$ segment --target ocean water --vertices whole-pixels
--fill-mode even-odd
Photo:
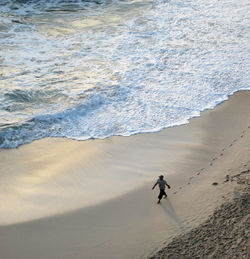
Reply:
[[[0,148],[12,148],[45,137],[64,137],[80,140],[86,140],[92,138],[103,138],[114,135],[128,136],[137,133],[158,131],[164,128],[185,123],[205,109],[214,107],[236,91],[250,88],[249,65],[249,33],[250,29],[249,14],[249,1],[239,0],[204,1],[200,0],[185,1],[175,0],[164,1],[160,0],[90,0],[86,1],[74,0],[12,0],[0,0]]]

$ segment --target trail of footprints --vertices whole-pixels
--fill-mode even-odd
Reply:
[[[189,182],[188,180],[187,185],[190,185],[191,184],[191,180],[196,177],[202,174],[205,169],[206,168],[202,168],[197,171],[196,171],[195,175],[194,175],[190,177],[189,178]],[[221,151],[220,155],[218,156],[222,156],[224,155],[224,151],[228,150],[226,149],[232,147],[234,143],[238,141],[240,139],[234,139],[232,143],[231,143],[226,147],[224,147]],[[209,166],[212,166],[214,161],[215,161],[220,157],[215,157],[210,161]],[[243,138],[245,136],[246,130],[243,130],[241,133],[240,137],[238,138]],[[178,189],[180,190],[184,188],[186,186],[180,186]],[[178,192],[179,191],[175,191],[174,193],[173,191],[173,194],[177,194]],[[250,129],[250,125],[249,124],[248,129]],[[243,166],[245,167],[248,165],[246,164]]]

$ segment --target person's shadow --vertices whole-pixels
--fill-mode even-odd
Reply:
[[[166,213],[167,214],[171,217],[173,221],[177,224],[181,231],[185,231],[186,229],[186,227],[184,226],[179,218],[175,212],[175,211],[169,199],[167,198],[166,197],[166,202],[162,203],[160,203],[161,206]]]

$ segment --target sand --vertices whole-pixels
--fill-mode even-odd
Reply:
[[[250,169],[250,91],[242,91],[234,94],[231,98],[214,109],[203,112],[200,117],[192,119],[189,124],[166,129],[160,132],[135,135],[128,137],[114,137],[103,140],[95,140],[79,142],[66,139],[43,139],[15,149],[0,151],[0,258],[105,258],[146,258],[162,249],[177,236],[185,234],[198,227],[208,219],[219,206],[233,198],[238,185],[236,181],[225,181],[227,175],[230,177]],[[164,174],[172,188],[168,192],[168,198],[159,205],[156,204],[158,191],[151,189],[159,174]]]
[[[249,239],[250,206],[249,208],[250,200],[249,194],[250,188],[250,170],[246,170],[235,176],[232,180],[237,177],[238,179],[238,184],[244,185],[235,189],[235,195],[229,199],[231,200],[224,203],[203,223],[189,232],[180,236],[176,237],[168,244],[154,255],[148,258],[152,259],[171,258],[175,259],[184,258],[249,258],[250,254]]]

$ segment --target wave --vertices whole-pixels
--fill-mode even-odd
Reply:
[[[19,4],[19,6],[26,5],[30,5],[35,4],[33,5],[42,4],[62,4],[66,5],[77,4],[79,5],[83,3],[93,2],[98,4],[108,2],[105,0],[3,0],[2,2],[1,0],[1,5],[6,5],[11,4],[14,6],[18,7]]]
[[[135,134],[149,132],[156,132],[165,128],[184,124],[188,123],[190,118],[199,116],[201,111],[194,108],[192,109],[187,107],[179,106],[173,103],[166,105],[162,114],[154,115],[149,119],[145,110],[138,112],[134,106],[131,111],[131,107],[124,113],[119,113],[119,110],[122,111],[121,102],[118,101],[110,106],[107,93],[102,93],[91,95],[89,99],[86,95],[84,104],[73,107],[61,112],[43,115],[39,115],[21,124],[1,124],[0,129],[0,148],[14,148],[20,145],[29,143],[33,141],[47,137],[64,137],[77,140],[97,139],[101,139],[115,135],[128,136]],[[229,96],[222,96],[218,95],[216,100],[213,101],[201,110],[213,108],[221,102],[227,99]],[[130,100],[134,96],[121,97],[121,98]]]
[[[80,140],[92,138],[103,138],[114,135],[122,135],[127,136],[135,133],[156,131],[171,126],[187,123],[189,118],[199,115],[202,110],[213,107],[237,90],[249,88],[250,80],[248,70],[249,62],[247,34],[248,28],[246,3],[239,1],[232,9],[226,0],[214,5],[198,0],[188,4],[178,0],[154,5],[150,2],[125,1],[104,10],[109,2],[105,1],[98,7],[94,2],[49,0],[47,1],[0,1],[0,26],[5,28],[0,35],[0,43],[3,56],[0,60],[1,71],[0,76],[1,83],[0,94],[0,148],[10,148],[46,137],[65,137]],[[75,13],[55,13],[54,10],[77,10],[80,6],[90,9]],[[232,19],[227,19],[227,13],[231,13]]]
[[[11,13],[16,13],[20,12],[20,11],[24,13],[45,11],[49,12],[58,11],[72,12],[77,11],[83,9],[89,5],[95,5],[97,6],[111,3],[111,0],[13,0],[15,1],[10,0],[0,1],[0,7],[2,7],[2,11],[5,10],[5,12],[7,11]]]
[[[110,87],[102,89],[98,87],[88,89],[79,94],[77,99],[79,104],[67,109],[62,105],[62,101],[60,99],[60,107],[65,110],[55,113],[52,108],[50,114],[40,114],[22,123],[4,123],[0,124],[0,148],[11,148],[16,147],[22,144],[28,143],[36,139],[40,139],[46,137],[65,137],[85,139],[97,137],[104,137],[108,135],[112,135],[112,130],[108,133],[109,130],[104,131],[105,125],[101,118],[101,114],[103,114],[109,109],[115,109],[114,107],[125,101],[128,96],[128,89],[117,86],[110,86]],[[55,91],[51,91],[44,93],[44,91],[27,91],[15,90],[5,95],[5,98],[14,101],[4,107],[5,111],[12,112],[18,109],[20,113],[25,108],[20,108],[20,103],[30,109],[29,103],[33,103],[37,106],[39,106],[39,101],[44,104],[46,100],[48,106],[50,102],[53,106],[56,97],[62,97],[63,95]],[[47,112],[49,110],[47,105]]]

